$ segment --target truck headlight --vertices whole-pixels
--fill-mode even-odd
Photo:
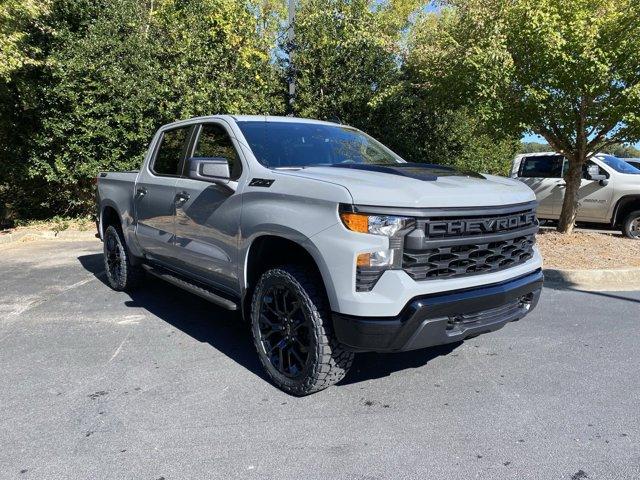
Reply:
[[[357,292],[366,292],[371,291],[384,272],[390,269],[402,269],[404,237],[415,228],[416,222],[415,218],[400,216],[357,213],[348,211],[340,211],[340,218],[347,229],[351,231],[383,236],[389,238],[389,245],[387,250],[359,253],[356,257],[356,277],[355,288]]]
[[[399,232],[409,227],[414,223],[414,219],[407,217],[383,215],[374,215],[346,212],[341,212],[340,216],[345,227],[351,231],[393,237]]]

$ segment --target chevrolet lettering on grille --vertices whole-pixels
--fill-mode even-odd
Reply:
[[[428,222],[426,226],[426,232],[428,236],[447,235],[457,235],[472,234],[493,233],[510,230],[536,225],[537,221],[534,212],[515,215],[497,218],[471,219],[432,221]]]

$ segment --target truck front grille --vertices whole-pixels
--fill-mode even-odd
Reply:
[[[415,230],[405,237],[402,266],[403,270],[415,280],[425,280],[465,276],[499,271],[522,264],[532,258],[538,224],[533,208],[494,215],[490,214],[470,217],[460,216],[435,217],[419,219]]]
[[[415,280],[421,280],[493,272],[520,264],[532,258],[534,241],[533,234],[502,241],[435,248],[422,251],[405,251],[403,258],[403,269]]]

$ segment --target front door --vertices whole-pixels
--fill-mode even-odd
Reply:
[[[198,126],[194,133],[193,158],[217,157],[228,159],[231,177],[228,183],[189,179],[184,176],[177,181],[175,198],[176,222],[176,243],[179,262],[186,271],[195,273],[204,280],[233,293],[237,293],[237,247],[241,209],[240,195],[235,195],[240,177],[243,171],[242,164],[237,150],[224,122],[209,122]]]
[[[539,204],[537,211],[538,217],[550,219],[557,218],[559,214],[558,204],[562,204],[565,183],[562,177],[562,170],[564,157],[560,155],[550,154],[546,155],[536,155],[526,156],[522,159],[520,169],[518,173],[519,180],[521,180],[534,190]]]
[[[591,180],[587,172],[590,165],[597,165],[599,168],[599,174],[604,175],[608,178],[610,175],[603,167],[590,159],[584,166],[582,179],[578,194],[578,201],[577,220],[579,221],[600,223],[609,221],[608,215],[610,203],[613,197],[613,187],[608,185],[601,185],[599,181]]]
[[[134,199],[137,218],[136,236],[140,245],[148,256],[159,260],[168,261],[174,248],[175,222],[175,190],[191,134],[191,126],[163,131],[147,166],[141,171],[135,186]]]

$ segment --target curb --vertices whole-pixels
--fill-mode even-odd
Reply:
[[[544,269],[545,283],[546,287],[561,289],[565,288],[572,289],[578,289],[590,291],[604,291],[608,290],[615,291],[621,291],[640,290],[640,268],[630,268],[628,269],[610,269],[576,270]]]
[[[42,231],[25,231],[16,233],[0,234],[0,246],[20,242],[24,242],[40,240],[53,240],[76,241],[96,240],[96,232],[91,230],[83,231],[60,231],[44,230]]]

